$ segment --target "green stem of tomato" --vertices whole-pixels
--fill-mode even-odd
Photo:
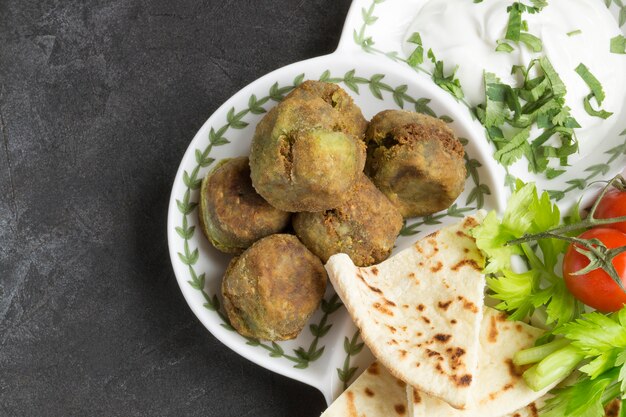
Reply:
[[[613,259],[620,254],[626,252],[626,246],[617,248],[609,249],[598,239],[584,239],[568,236],[567,233],[597,226],[618,223],[626,221],[626,216],[604,219],[596,219],[594,216],[600,202],[612,186],[622,190],[626,189],[626,180],[620,175],[618,175],[607,183],[594,203],[587,218],[577,223],[534,234],[526,234],[520,238],[508,241],[505,245],[522,245],[526,243],[533,242],[543,239],[556,239],[563,240],[575,245],[574,249],[589,259],[589,263],[586,267],[579,271],[574,272],[572,275],[583,275],[599,268],[603,269],[619,287],[626,294],[626,288],[623,283],[613,264]]]
[[[513,364],[520,366],[539,362],[554,352],[570,344],[572,342],[564,338],[560,338],[546,344],[518,351],[513,358]]]
[[[589,218],[593,219],[596,211],[599,204],[610,188],[612,186],[622,191],[626,190],[626,180],[621,175],[617,175],[612,179],[611,179],[603,189],[598,197],[595,201],[589,213]]]
[[[612,186],[622,190],[626,189],[626,180],[621,175],[617,175],[607,183],[594,203],[587,218],[577,223],[559,227],[541,233],[533,234],[527,234],[520,238],[512,240],[506,243],[508,245],[514,245],[526,242],[530,242],[546,238],[556,238],[556,235],[560,235],[592,227],[618,223],[626,221],[626,216],[622,216],[613,218],[601,219],[594,218],[595,213],[600,202]]]
[[[619,287],[626,294],[626,288],[623,283],[612,262],[615,257],[620,254],[626,252],[626,246],[610,249],[607,248],[602,242],[597,239],[583,239],[575,237],[565,236],[548,231],[534,235],[525,237],[507,242],[506,245],[519,244],[546,238],[551,238],[563,240],[576,245],[575,249],[589,259],[589,265],[581,270],[571,274],[574,275],[582,275],[599,268],[603,269]]]
[[[626,221],[626,216],[604,219],[592,219],[588,218],[578,223],[565,226],[534,234],[526,234],[519,238],[508,241],[505,245],[516,245],[521,243],[537,241],[538,240],[548,238],[560,238],[563,234],[593,227],[617,223],[624,222]]]

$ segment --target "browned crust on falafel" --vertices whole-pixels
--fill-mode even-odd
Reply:
[[[232,325],[242,336],[253,337],[268,340],[286,340],[295,338],[300,332],[321,301],[326,287],[327,274],[320,260],[314,255],[293,235],[275,234],[259,240],[241,255],[231,261],[222,282],[222,292],[225,310]]]
[[[395,241],[403,223],[401,215],[389,200],[374,185],[363,173],[349,199],[337,208],[317,213],[299,213],[294,216],[292,223],[297,235],[308,248],[325,262],[335,253],[347,253],[357,266],[368,266],[382,261],[390,255]]]
[[[250,177],[250,171],[247,157],[220,160],[212,171],[208,173],[202,182],[200,192],[200,203],[198,212],[201,228],[206,237],[217,249],[227,253],[240,253],[256,241],[271,234],[281,232],[289,225],[290,213],[278,210],[265,201],[253,188]]]
[[[442,120],[423,114],[398,110],[389,110],[378,113],[371,121],[365,137],[368,146],[366,168],[366,172],[377,186],[400,211],[405,218],[426,215],[442,210],[450,206],[462,191],[465,183],[466,172],[463,146],[454,133]]]

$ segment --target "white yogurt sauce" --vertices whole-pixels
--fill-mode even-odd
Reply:
[[[572,110],[572,114],[583,128],[576,130],[580,148],[579,158],[593,150],[593,142],[602,139],[617,121],[623,105],[626,70],[626,56],[610,53],[610,39],[622,33],[615,19],[600,0],[549,0],[547,7],[537,14],[523,13],[522,18],[528,22],[528,32],[540,38],[543,43],[543,51],[534,54],[525,44],[506,41],[515,48],[512,53],[496,52],[497,40],[504,40],[508,21],[507,7],[515,2],[508,0],[485,0],[481,3],[474,3],[470,0],[425,0],[405,36],[407,40],[414,31],[420,33],[425,51],[432,49],[438,60],[442,60],[447,74],[458,65],[457,74],[468,102],[473,106],[484,102],[483,71],[494,72],[503,82],[516,86],[518,80],[511,75],[512,65],[527,66],[531,60],[546,55],[567,87],[566,103]],[[588,115],[583,106],[583,98],[590,93],[590,89],[574,70],[581,63],[585,64],[601,83],[607,96],[601,107],[615,114],[606,120]],[[407,56],[413,52],[415,45],[405,41],[403,48]],[[566,35],[574,31],[582,32],[571,36]],[[593,137],[587,137],[589,131],[593,132]],[[596,102],[592,99],[593,106],[597,107]]]

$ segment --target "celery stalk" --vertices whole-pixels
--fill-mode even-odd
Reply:
[[[575,347],[568,345],[552,353],[547,356],[537,364],[525,371],[523,375],[524,379],[529,387],[535,391],[540,391],[548,386],[561,380],[570,374],[584,357]]]
[[[570,344],[572,342],[564,338],[560,338],[546,344],[522,350],[516,353],[513,359],[514,364],[520,366],[538,362],[554,352]]]

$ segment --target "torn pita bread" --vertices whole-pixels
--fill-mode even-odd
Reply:
[[[408,415],[406,392],[409,387],[405,383],[391,375],[389,371],[376,361],[343,393],[334,402],[320,417],[400,417]],[[537,411],[543,404],[543,398],[513,413],[502,417],[537,417]],[[437,413],[430,413],[430,417],[439,417]]]
[[[539,417],[539,410],[545,404],[545,400],[551,396],[547,394],[533,402],[511,413],[504,414],[498,414],[498,417]],[[420,414],[415,414],[415,409],[411,405],[417,401],[420,401],[419,393],[415,391],[409,386],[407,386],[408,410],[408,417],[415,417]],[[446,414],[437,414],[440,410],[436,408],[426,410],[426,415],[439,417],[448,415]],[[480,416],[480,412],[472,415]],[[454,410],[448,404],[447,407]]]
[[[337,399],[321,416],[323,417],[376,417],[407,416],[406,384],[392,376],[387,369],[375,362]]]
[[[409,248],[378,265],[364,268],[356,267],[346,254],[338,254],[331,257],[326,266],[331,281],[361,333],[362,338],[377,359],[395,376],[421,391],[442,399],[456,408],[464,408],[469,402],[478,363],[479,333],[483,310],[483,296],[485,281],[483,273],[484,259],[468,232],[482,220],[483,213],[467,217],[459,223],[436,232],[417,242]]]
[[[516,367],[512,361],[514,354],[523,349],[533,346],[537,338],[543,335],[545,331],[517,321],[508,321],[506,314],[485,306],[480,335],[480,356],[476,382],[472,396],[474,402],[464,410],[457,410],[439,399],[408,388],[410,417],[497,417],[517,411],[520,417],[525,415],[536,416],[537,406],[532,404],[546,394],[556,383],[541,391],[535,392],[527,386],[521,375],[523,370]]]

